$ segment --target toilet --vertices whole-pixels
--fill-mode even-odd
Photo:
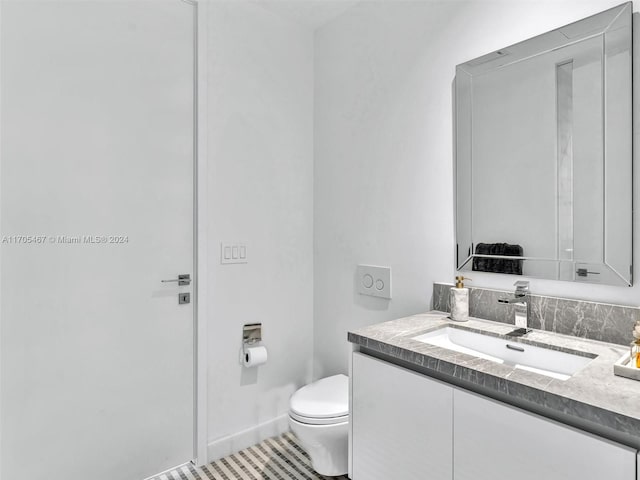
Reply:
[[[290,399],[289,418],[290,427],[302,446],[311,458],[312,466],[318,474],[328,476],[335,476],[347,474],[348,468],[348,435],[349,419],[348,376],[340,374],[324,378],[303,387],[294,393]]]

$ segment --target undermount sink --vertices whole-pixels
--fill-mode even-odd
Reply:
[[[512,366],[518,369],[525,370],[562,380],[567,380],[591,361],[595,356],[586,353],[582,354],[572,353],[517,342],[513,342],[497,337],[463,329],[446,326],[430,332],[411,338],[414,340],[470,355],[503,364]]]

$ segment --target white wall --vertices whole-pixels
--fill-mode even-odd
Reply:
[[[314,376],[346,371],[348,346],[345,338],[347,330],[430,309],[432,281],[451,281],[455,275],[452,190],[452,83],[455,65],[611,7],[620,1],[503,1],[403,2],[362,2],[316,32],[315,40],[314,255],[314,339],[315,351]],[[638,305],[640,287],[609,287],[538,280],[532,280],[532,290],[536,293]],[[360,296],[354,291],[355,267],[359,262],[392,266],[393,296],[392,301]],[[510,289],[514,278],[508,276],[473,272],[473,285]]]
[[[208,302],[209,393],[208,424],[211,459],[257,442],[261,436],[274,434],[286,421],[260,429],[255,427],[287,413],[289,395],[311,378],[313,267],[312,243],[313,154],[313,37],[310,29],[304,30],[249,2],[215,2],[208,3],[208,82],[207,86],[208,158]],[[269,363],[256,369],[246,370],[240,364],[242,324],[262,321],[264,329],[264,343],[269,350]],[[220,244],[223,240],[247,242],[249,262],[245,265],[220,265]]]

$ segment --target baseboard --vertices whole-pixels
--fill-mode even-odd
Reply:
[[[270,437],[279,435],[289,430],[288,415],[284,414],[271,420],[237,433],[217,439],[209,443],[207,449],[208,457],[208,461],[211,462],[232,454],[251,446],[257,444]]]

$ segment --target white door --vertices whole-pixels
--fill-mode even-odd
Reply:
[[[1,479],[139,480],[193,458],[194,405],[193,304],[178,304],[178,292],[192,292],[194,287],[160,282],[193,273],[194,43],[194,6],[181,0],[1,1],[0,154],[0,287]]]

